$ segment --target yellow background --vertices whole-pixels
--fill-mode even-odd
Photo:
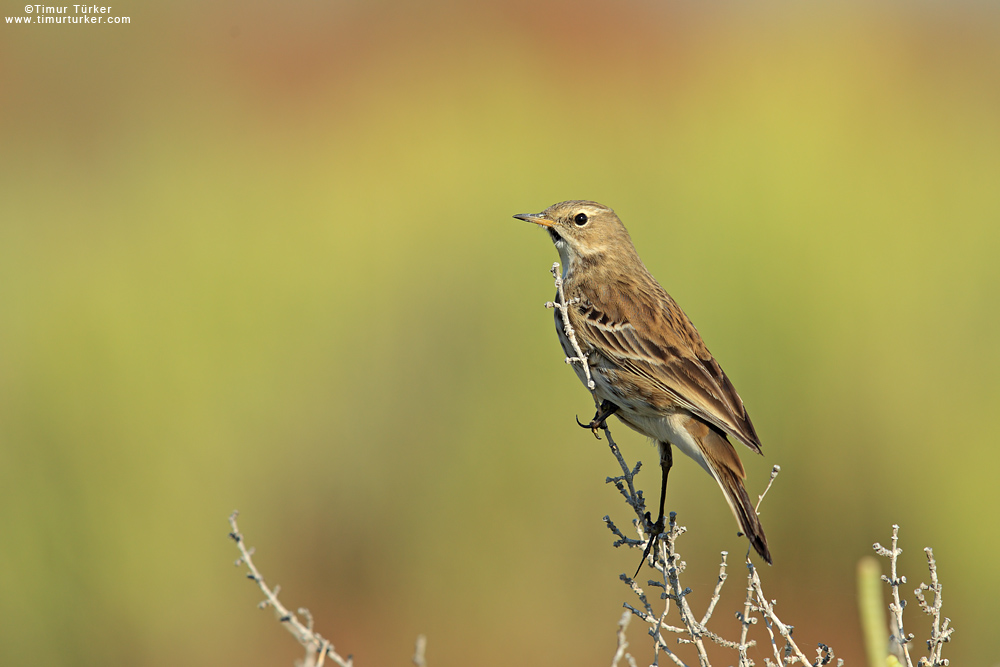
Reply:
[[[900,523],[908,595],[926,576],[922,547],[934,546],[955,635],[945,654],[956,664],[992,664],[995,654],[1000,449],[993,423],[1000,400],[1000,13],[987,2],[502,2],[479,3],[231,2],[112,5],[129,25],[0,27],[0,663],[63,665],[291,664],[300,651],[269,614],[253,608],[260,596],[236,568],[226,518],[235,507],[262,570],[290,607],[309,606],[321,632],[361,665],[406,665],[417,633],[427,633],[431,665],[610,664],[622,601],[635,602],[617,576],[636,566],[639,554],[611,549],[605,513],[627,528],[628,512],[604,477],[617,473],[611,454],[572,420],[591,416],[592,402],[562,359],[548,310],[554,250],[546,235],[510,217],[574,197],[599,200],[620,213],[647,265],[686,310],[743,396],[763,441],[765,459],[744,454],[752,495],[761,492],[773,463],[784,469],[762,508],[775,565],[763,571],[765,589],[808,653],[822,640],[855,666],[863,662],[854,596],[854,564]],[[732,552],[732,578],[712,628],[735,638],[745,544],[712,480],[685,458],[675,465],[667,504],[690,530],[681,543],[695,610],[705,609],[721,549]],[[638,481],[656,496],[655,449],[613,422],[626,457],[647,463]],[[920,648],[928,623],[913,603],[905,616]],[[651,661],[649,642],[635,622],[631,647],[641,663]],[[7,2],[0,14],[23,15],[23,6]]]

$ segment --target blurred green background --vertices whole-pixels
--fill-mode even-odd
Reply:
[[[863,663],[854,597],[854,565],[899,522],[909,591],[927,577],[921,547],[934,546],[955,635],[945,652],[957,665],[995,663],[1000,448],[990,422],[1000,403],[1000,11],[990,3],[815,2],[658,2],[192,3],[112,5],[130,25],[0,27],[0,663],[66,665],[289,664],[301,654],[236,567],[226,517],[235,507],[259,565],[290,607],[309,606],[321,632],[362,665],[408,664],[416,634],[428,633],[431,665],[609,664],[622,601],[633,601],[617,574],[634,569],[639,555],[611,549],[604,514],[627,526],[628,513],[605,477],[617,473],[612,455],[572,420],[590,416],[593,404],[561,357],[548,310],[554,250],[545,234],[509,217],[571,198],[596,199],[617,209],[648,266],[687,311],[743,396],[764,443],[765,459],[744,455],[752,494],[761,492],[773,463],[784,469],[762,510],[776,565],[763,571],[765,588],[808,652],[821,640],[854,665]],[[734,554],[733,576],[713,628],[735,637],[744,543],[712,479],[686,459],[678,462],[667,501],[690,531],[681,544],[696,610],[705,609],[721,549]],[[626,456],[648,463],[639,482],[656,495],[655,451],[641,437],[612,425]],[[641,663],[652,660],[648,640],[634,623],[631,646]],[[906,628],[925,639],[928,623],[913,603]]]

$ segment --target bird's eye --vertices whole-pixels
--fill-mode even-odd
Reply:
[[[577,214],[574,218],[574,223],[578,226],[583,226],[587,224],[588,220],[588,216],[583,212]]]

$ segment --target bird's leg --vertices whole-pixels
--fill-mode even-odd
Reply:
[[[593,419],[587,424],[581,423],[578,418],[576,420],[579,426],[590,429],[598,440],[600,437],[597,431],[604,427],[606,419],[614,414],[619,409],[618,406],[605,399],[601,404],[600,409],[596,411]]]
[[[635,576],[637,576],[644,562],[653,549],[657,540],[663,532],[665,525],[664,519],[665,497],[668,475],[672,465],[672,448],[670,442],[659,442],[661,470],[661,489],[658,520],[650,527],[650,537],[644,550],[643,557]],[[651,521],[651,514],[647,511],[644,516],[647,523]]]

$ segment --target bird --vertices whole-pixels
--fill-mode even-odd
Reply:
[[[664,528],[664,507],[668,474],[673,464],[673,446],[702,466],[717,482],[743,534],[747,536],[754,550],[770,565],[772,560],[762,525],[744,486],[745,470],[730,437],[760,455],[761,442],[737,390],[707,348],[693,323],[643,264],[623,223],[611,208],[593,201],[571,200],[555,204],[538,213],[512,216],[546,229],[558,252],[562,266],[562,284],[569,322],[588,365],[599,407],[593,421],[586,425],[596,431],[612,414],[633,430],[652,439],[658,445],[661,471],[661,489],[658,520],[653,524],[647,511],[645,519],[652,524],[642,563]],[[568,358],[577,356],[566,333],[560,308],[555,308],[555,325],[561,345]],[[572,364],[584,385],[588,381],[582,365]]]

